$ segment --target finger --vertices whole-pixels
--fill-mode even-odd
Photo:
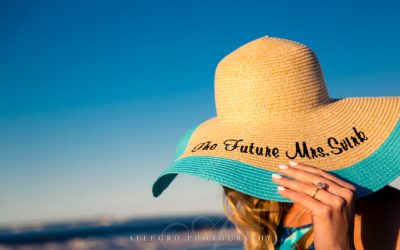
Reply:
[[[347,203],[351,204],[354,196],[354,192],[332,181],[321,175],[309,172],[299,168],[295,168],[280,164],[279,167],[279,172],[285,175],[306,183],[310,183],[314,185],[321,181],[327,184],[326,190],[332,193],[345,199]]]
[[[353,191],[356,191],[356,187],[352,184],[344,181],[332,174],[319,168],[309,165],[303,163],[299,163],[292,160],[290,162],[289,160],[289,165],[294,168],[298,169],[302,169],[311,173],[318,174],[332,181],[333,181],[342,186]]]
[[[340,196],[344,198],[348,204],[351,204],[355,199],[356,187],[352,184],[345,181],[339,178],[328,172],[316,167],[303,163],[299,163],[292,160],[289,160],[289,165],[294,168],[301,169],[324,177],[330,180],[343,187],[343,189],[340,189]]]
[[[330,209],[329,206],[326,205],[316,200],[305,194],[300,193],[281,186],[278,186],[278,193],[290,200],[294,202],[298,202],[299,203],[304,207],[311,211],[312,214],[316,216],[320,216]]]
[[[273,182],[279,185],[289,189],[309,196],[314,199],[318,200],[324,204],[329,205],[330,207],[339,209],[347,205],[347,201],[342,197],[321,189],[317,191],[317,189],[314,185],[296,180],[292,180],[284,177],[277,174],[273,174],[272,177]]]
[[[296,168],[291,166],[280,164],[279,165],[279,172],[285,175],[306,183],[310,183],[316,186],[318,182],[324,182],[329,185],[328,186],[329,189],[336,189],[340,187],[337,183],[332,181],[321,175],[314,173],[303,170],[305,169],[300,168]]]

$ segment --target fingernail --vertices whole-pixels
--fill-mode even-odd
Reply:
[[[277,166],[281,169],[287,169],[288,167],[288,166],[281,164],[280,164]]]
[[[286,189],[284,187],[280,186],[279,186],[276,188],[280,191],[284,191]]]
[[[273,173],[272,176],[272,178],[276,179],[280,179],[283,177],[281,175]]]
[[[289,165],[294,166],[298,165],[298,163],[297,162],[293,160],[289,160]]]

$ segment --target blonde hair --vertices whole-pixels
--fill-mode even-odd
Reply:
[[[224,209],[227,217],[235,226],[237,231],[242,237],[245,250],[270,250],[275,249],[275,245],[278,241],[277,228],[281,222],[285,213],[292,205],[292,203],[283,203],[260,199],[240,192],[225,186],[223,186],[224,194],[223,198],[224,204]],[[295,249],[301,250],[306,249],[313,243],[313,229],[311,229],[300,239],[296,242]]]

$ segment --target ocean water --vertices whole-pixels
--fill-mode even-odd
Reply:
[[[154,250],[242,250],[242,240],[231,223],[223,215],[199,215],[198,216],[168,217],[119,220],[105,219],[101,219],[89,221],[82,221],[63,223],[57,223],[40,225],[8,226],[0,228],[0,250],[9,250],[13,249],[28,250],[65,250],[69,249],[76,250],[107,249],[112,250],[129,249]]]

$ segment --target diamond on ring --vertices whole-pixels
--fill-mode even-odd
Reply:
[[[325,189],[327,185],[325,185],[327,184],[321,181],[318,181],[316,186],[317,186],[318,189]]]

